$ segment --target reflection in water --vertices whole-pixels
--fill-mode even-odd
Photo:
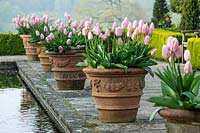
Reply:
[[[45,132],[53,133],[57,132],[55,128],[52,125],[49,118],[43,109],[40,108],[29,92],[23,89],[16,89],[12,88],[14,89],[6,89],[0,90],[0,133],[36,133],[34,132],[41,133],[47,133]]]

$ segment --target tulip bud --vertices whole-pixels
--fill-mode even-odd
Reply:
[[[191,59],[191,55],[189,50],[186,50],[184,53],[184,57],[185,61],[190,61]]]
[[[64,16],[69,22],[71,18],[71,16],[67,13],[65,13]]]
[[[77,49],[80,49],[82,47],[79,45],[77,45]]]
[[[143,25],[142,28],[142,33],[145,33],[143,34],[148,35],[149,31],[148,24],[147,23]]]
[[[153,49],[151,53],[151,55],[155,55],[157,53],[157,49]]]
[[[59,46],[58,49],[61,54],[64,50],[65,49],[61,46]]]
[[[87,28],[83,28],[82,31],[82,35],[86,36],[88,32],[88,29]]]
[[[116,27],[115,31],[115,35],[118,36],[122,36],[122,31],[121,27]]]
[[[127,33],[127,37],[131,37],[132,34],[131,31],[128,30]]]
[[[133,23],[129,23],[127,27],[128,32],[129,31],[132,31],[133,28],[131,27],[133,27],[132,24]]]
[[[132,28],[135,29],[138,25],[137,21],[136,19],[133,23]]]
[[[88,34],[88,40],[92,40],[93,39],[93,35],[90,31]]]
[[[178,48],[178,49],[175,53],[176,58],[178,58],[182,57],[183,50],[181,44]]]
[[[70,38],[72,38],[72,34],[74,33],[70,32],[68,36]]]
[[[69,38],[66,42],[67,45],[70,45],[71,44],[71,40]]]
[[[43,40],[44,38],[44,34],[41,33],[40,35],[40,39]]]
[[[149,35],[153,33],[154,27],[154,23],[151,23],[149,29]]]
[[[65,36],[66,35],[68,34],[66,27],[63,32]]]
[[[112,29],[114,32],[117,27],[117,23],[115,21],[112,26]]]
[[[106,27],[105,34],[108,38],[110,36],[110,32],[108,28],[107,29]]]
[[[192,66],[190,62],[191,61],[187,61],[184,67],[184,73],[187,74],[191,72],[192,72]]]
[[[177,51],[179,46],[179,42],[178,42],[177,38],[175,38],[171,36],[169,38],[168,36],[167,42],[167,46],[172,52],[176,52]]]
[[[40,36],[40,33],[37,29],[35,32],[36,36]]]
[[[170,52],[167,46],[165,45],[163,45],[162,50],[162,54],[163,58],[168,59],[170,56]]]
[[[150,36],[146,35],[148,36],[145,36],[144,40],[144,44],[147,45],[151,44],[150,43]]]
[[[121,45],[123,44],[123,41],[121,37],[119,38],[118,39],[118,44]]]
[[[48,32],[48,30],[47,26],[44,26],[44,32]]]

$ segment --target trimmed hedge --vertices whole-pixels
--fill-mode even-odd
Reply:
[[[162,56],[162,47],[165,43],[166,45],[166,41],[169,36],[172,36],[177,38],[180,44],[181,44],[182,40],[182,34],[179,32],[175,32],[164,30],[159,29],[155,29],[152,35],[151,40],[151,46],[158,49],[157,53],[154,56],[154,58],[161,60],[164,60]],[[194,36],[196,35],[189,33],[191,34],[186,34],[186,39]]]
[[[190,38],[189,40],[188,38],[188,43],[187,48],[190,52],[192,57],[191,62],[193,67],[199,69],[200,69],[200,38]]]
[[[11,34],[13,33],[6,34],[0,33],[0,56],[11,55],[24,55],[25,53],[25,51],[23,47],[23,42],[19,35],[17,34]]]

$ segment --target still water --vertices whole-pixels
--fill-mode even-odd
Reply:
[[[24,89],[10,88],[8,89],[0,89],[0,133],[55,133],[59,132],[53,127],[53,125],[45,111],[42,109],[31,95],[30,92]]]

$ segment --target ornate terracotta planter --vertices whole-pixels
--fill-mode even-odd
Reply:
[[[39,61],[38,55],[37,54],[36,47],[30,44],[28,41],[31,37],[31,35],[20,35],[20,36],[23,40],[24,47],[26,52],[27,58],[28,60],[33,61]]]
[[[37,47],[37,51],[41,66],[42,66],[42,70],[45,72],[50,72],[52,67],[51,68],[51,63],[49,57],[46,53],[45,51],[46,51],[45,47],[41,45],[38,45]]]
[[[57,83],[57,89],[60,90],[80,90],[84,88],[84,85],[86,77],[82,70],[82,68],[76,66],[77,63],[84,60],[84,58],[76,55],[78,53],[82,53],[85,51],[81,50],[71,50],[69,51],[68,51],[64,54],[54,53],[56,52],[51,52],[47,53],[49,56],[50,60],[52,63],[52,70],[54,73],[54,77]]]
[[[144,80],[146,73],[143,69],[135,68],[131,68],[125,73],[123,69],[100,69],[84,68],[83,71],[90,77],[92,90],[92,94],[95,98],[96,103],[96,107],[98,111],[99,115],[99,119],[103,122],[128,122],[135,121],[138,109],[140,105],[140,98],[143,93],[143,89],[145,85],[145,81]]]
[[[167,109],[163,109],[159,111],[159,113],[160,115],[167,120],[166,123],[166,125],[167,133],[199,133],[200,131],[200,111],[198,112],[191,111],[185,110]]]

